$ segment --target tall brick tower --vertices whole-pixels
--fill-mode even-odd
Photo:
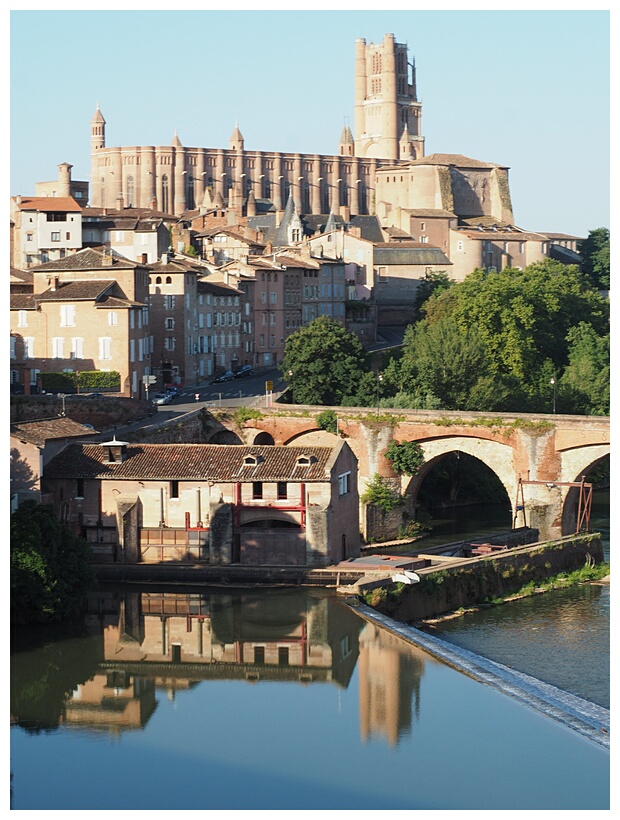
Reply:
[[[381,44],[368,43],[363,39],[356,40],[354,129],[355,133],[355,155],[359,157],[371,157],[383,159],[417,159],[424,156],[424,139],[421,135],[421,103],[417,100],[415,63],[409,63],[407,45],[395,42],[394,34],[386,34]]]

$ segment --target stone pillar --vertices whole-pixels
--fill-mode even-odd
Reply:
[[[155,153],[154,146],[141,148],[141,170],[138,184],[137,201],[140,208],[149,208],[154,198],[156,200],[156,174]]]
[[[186,210],[186,187],[188,183],[187,176],[188,172],[186,166],[186,155],[184,147],[176,147],[172,149],[173,153],[174,169],[174,180],[173,184],[174,188],[172,212],[178,216]]]
[[[291,187],[294,203],[298,213],[303,213],[302,194],[302,185],[304,178],[302,174],[302,158],[300,154],[295,154],[294,161],[293,178],[291,182]]]
[[[320,182],[321,172],[321,160],[319,155],[315,155],[313,161],[313,168],[311,178],[311,212],[315,214],[321,214]]]
[[[359,161],[356,157],[352,163],[352,170],[350,182],[350,210],[351,214],[356,215],[360,214],[359,195],[359,191],[360,179],[359,175],[360,171],[359,165]]]

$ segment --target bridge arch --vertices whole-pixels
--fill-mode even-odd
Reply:
[[[252,444],[257,445],[264,445],[271,446],[275,445],[275,441],[273,436],[269,432],[265,431],[260,431],[254,438]]]
[[[411,496],[414,501],[417,497],[424,480],[441,459],[450,453],[465,453],[481,462],[492,471],[503,487],[509,500],[513,517],[518,479],[513,466],[513,451],[512,446],[492,441],[463,436],[456,436],[447,438],[437,439],[424,442],[419,442],[423,450],[425,462],[415,477],[403,476],[401,480],[401,491]]]
[[[583,475],[588,483],[588,474],[607,459],[610,455],[610,447],[603,445],[580,448],[578,452],[572,452],[571,457],[566,459],[567,476],[573,476],[565,480],[576,483],[581,482]],[[580,498],[580,487],[567,487],[563,493],[562,518],[562,535],[576,532]],[[562,473],[564,474],[564,458]]]

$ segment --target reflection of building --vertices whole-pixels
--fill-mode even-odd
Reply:
[[[347,608],[330,596],[318,597],[303,593],[280,590],[268,594],[141,593],[126,593],[120,603],[118,623],[108,625],[104,631],[104,653],[106,661],[136,672],[138,662],[143,673],[152,670],[157,680],[164,678],[198,680],[206,676],[213,677],[280,680],[331,681],[347,686],[354,668],[358,652],[357,636],[362,622]]]
[[[106,560],[120,551],[121,560],[159,563],[166,560],[207,560],[213,564],[263,564],[313,566],[331,565],[359,554],[357,459],[345,441],[333,447],[258,446],[173,444],[169,445],[129,444],[115,440],[93,445],[71,445],[48,464],[44,473],[44,490],[53,494],[55,506],[72,501],[75,513],[73,522]]]
[[[92,679],[78,685],[65,704],[63,723],[75,726],[82,726],[91,730],[107,730],[114,733],[130,729],[140,729],[146,724],[156,708],[155,687],[153,682],[142,678],[133,678],[120,671],[111,670],[104,674],[98,674]]]
[[[432,660],[429,656],[396,636],[368,622],[360,638],[359,678],[360,686],[360,728],[362,739],[367,740],[373,736],[383,736],[394,746],[402,735],[410,733],[412,722],[412,702],[415,698],[415,715],[419,714],[420,698],[420,684],[424,671],[424,664]]]

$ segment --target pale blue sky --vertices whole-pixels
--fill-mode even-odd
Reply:
[[[248,149],[336,153],[345,118],[353,126],[355,39],[379,42],[388,31],[407,44],[417,64],[418,93],[423,103],[422,130],[426,138],[426,153],[456,153],[509,166],[515,223],[526,229],[584,235],[591,229],[609,225],[610,36],[608,11],[484,11],[361,11],[190,11],[114,11],[65,11],[15,10],[11,12],[11,149],[10,194],[34,194],[35,182],[56,179],[58,163],[72,162],[74,179],[90,179],[90,121],[98,102],[105,118],[107,145],[168,145],[177,131],[184,146],[226,147],[237,120]]]

